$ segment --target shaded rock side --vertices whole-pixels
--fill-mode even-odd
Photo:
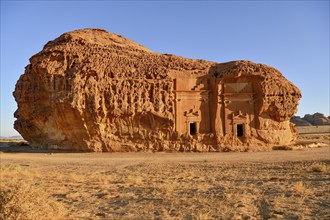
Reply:
[[[39,148],[81,151],[185,151],[262,150],[269,149],[270,145],[288,144],[294,141],[296,134],[289,120],[295,113],[301,95],[299,89],[283,77],[279,71],[269,66],[246,61],[236,61],[225,63],[217,63],[200,60],[188,59],[173,55],[155,53],[138,44],[118,35],[99,29],[83,29],[66,33],[45,45],[43,50],[30,58],[30,64],[26,66],[25,71],[16,84],[14,95],[18,105],[14,127],[31,145]]]

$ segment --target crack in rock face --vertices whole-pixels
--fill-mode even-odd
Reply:
[[[224,63],[218,63],[201,60],[190,59],[168,54],[159,54],[121,36],[99,29],[83,29],[65,33],[54,40],[47,43],[41,51],[30,58],[30,64],[26,66],[24,74],[20,76],[13,94],[18,105],[14,127],[33,147],[45,149],[57,149],[74,151],[111,152],[146,151],[249,151],[268,150],[275,145],[288,145],[296,139],[296,132],[289,119],[297,112],[298,101],[301,97],[300,91],[277,70],[272,67],[243,60]]]

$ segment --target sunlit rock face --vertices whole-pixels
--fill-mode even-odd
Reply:
[[[59,149],[77,151],[225,151],[269,150],[271,146],[290,144],[295,140],[296,134],[289,120],[295,114],[301,94],[298,88],[284,78],[280,72],[272,67],[247,61],[236,61],[225,63],[217,63],[201,60],[189,59],[173,55],[155,53],[136,43],[121,36],[98,29],[83,29],[66,33],[45,45],[43,50],[30,58],[30,64],[26,66],[25,72],[17,82],[14,95],[18,105],[14,127],[34,147],[46,149]]]

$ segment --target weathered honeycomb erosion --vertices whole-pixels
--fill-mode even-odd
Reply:
[[[99,29],[83,29],[64,34],[44,46],[43,50],[30,58],[30,64],[26,66],[25,72],[17,82],[14,95],[18,105],[14,127],[33,147],[79,151],[212,151],[235,150],[264,150],[273,145],[290,144],[295,138],[295,132],[289,121],[296,111],[301,92],[277,70],[268,66],[247,61],[235,61],[227,63],[217,63],[183,58],[174,55],[158,54],[118,35]],[[235,131],[237,122],[244,125],[244,135],[240,136],[240,131]],[[250,103],[252,107],[245,111],[246,103]],[[188,101],[195,96],[202,97],[192,101]],[[196,126],[187,120],[195,120]],[[231,86],[236,92],[230,92]],[[181,112],[186,107],[189,111]],[[180,107],[179,102],[185,104]],[[193,104],[190,110],[189,104]]]

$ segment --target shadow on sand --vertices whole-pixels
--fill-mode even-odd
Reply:
[[[14,140],[8,139],[0,139],[0,152],[9,153],[71,153],[71,151],[55,150],[40,149],[34,148],[31,147],[28,142],[22,139],[12,139]]]

